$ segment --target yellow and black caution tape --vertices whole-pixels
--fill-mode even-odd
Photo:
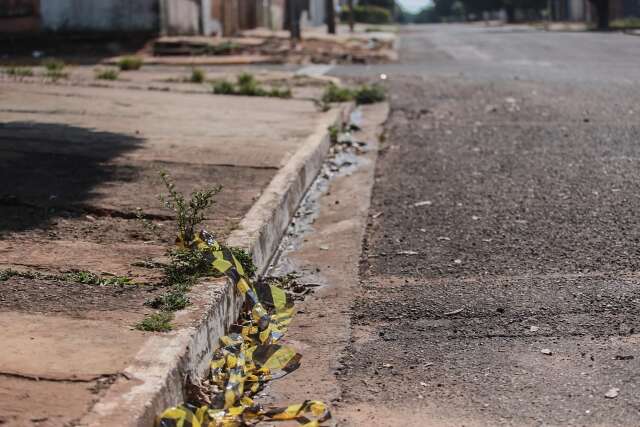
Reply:
[[[263,408],[251,399],[269,380],[283,377],[298,368],[302,356],[292,348],[277,343],[286,331],[293,314],[293,303],[284,290],[278,287],[264,283],[253,284],[246,276],[243,268],[229,249],[221,245],[207,232],[203,231],[193,241],[187,242],[182,238],[178,238],[177,244],[184,248],[196,249],[210,255],[212,268],[226,275],[245,298],[248,317],[228,335],[221,338],[221,348],[217,350],[210,364],[211,369],[210,380],[219,392],[211,404],[198,407],[187,404],[168,409],[161,414],[157,423],[158,427],[236,427],[252,425],[262,420],[295,420],[307,427],[316,427],[331,418],[329,408],[322,402],[309,400],[302,403],[280,408]]]

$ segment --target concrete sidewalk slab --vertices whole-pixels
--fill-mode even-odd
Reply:
[[[138,284],[117,286],[89,285],[44,277],[10,277],[0,283],[0,324],[11,325],[13,332],[3,333],[4,350],[0,356],[0,396],[24,393],[0,403],[0,420],[8,425],[59,425],[71,422],[86,425],[149,425],[159,410],[182,399],[184,377],[203,371],[217,339],[237,316],[239,300],[223,279],[198,284],[192,294],[192,305],[176,314],[176,330],[165,335],[136,331],[131,327],[152,310],[142,304],[162,291],[156,285],[159,272],[137,263],[162,257],[174,238],[174,216],[155,201],[155,195],[164,190],[155,175],[160,168],[172,174],[181,192],[219,183],[226,187],[205,226],[253,251],[257,265],[263,269],[302,195],[315,175],[329,144],[327,128],[341,119],[340,109],[319,112],[307,101],[154,92],[135,90],[10,83],[0,85],[0,231],[0,267],[57,274],[72,270],[127,276]],[[136,223],[135,208],[140,206],[153,215],[152,220],[161,227],[161,237],[150,235]],[[70,395],[75,401],[61,412],[58,400],[44,401],[42,390]]]
[[[110,158],[117,149],[119,159],[170,162],[177,159],[182,163],[279,168],[293,154],[314,124],[319,113],[313,104],[307,101],[249,97],[203,95],[79,87],[74,88],[49,85],[23,85],[16,82],[1,85],[0,107],[0,138],[4,149],[78,155],[94,158]],[[48,139],[47,144],[42,144],[44,138]]]

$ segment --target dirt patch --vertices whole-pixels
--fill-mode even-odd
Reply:
[[[101,311],[124,310],[143,313],[145,309],[143,305],[146,299],[152,298],[162,290],[154,286],[140,285],[126,285],[122,286],[114,285],[101,286],[63,281],[33,279],[14,277],[0,283],[0,311],[8,310],[32,313],[63,313],[72,315],[85,311],[94,310]]]
[[[90,391],[92,384],[68,382],[37,381],[0,375],[0,425],[15,427],[56,427],[69,424],[75,419],[80,418],[98,396]]]

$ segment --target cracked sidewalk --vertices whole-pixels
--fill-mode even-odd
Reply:
[[[74,270],[131,278],[135,285],[117,286],[90,285],[40,277],[11,277],[0,283],[0,327],[3,331],[3,351],[0,355],[0,424],[50,426],[79,422],[157,334],[135,330],[134,325],[152,311],[143,303],[163,290],[155,286],[161,273],[145,266],[144,262],[161,258],[173,242],[175,225],[170,211],[163,209],[156,195],[164,191],[158,173],[163,169],[173,177],[179,190],[186,192],[209,185],[222,184],[224,188],[204,225],[223,239],[230,235],[277,174],[292,159],[314,132],[329,125],[336,111],[319,112],[311,101],[223,96],[117,88],[78,87],[4,81],[0,86],[0,268],[57,275]],[[176,329],[194,326],[207,295],[194,296],[192,306],[176,318]],[[159,236],[150,235],[136,219],[136,208],[141,208],[160,228]],[[216,292],[221,282],[208,283],[207,292]]]

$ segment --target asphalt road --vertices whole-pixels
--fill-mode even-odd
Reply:
[[[392,105],[385,142],[378,164],[361,269],[361,292],[353,307],[353,335],[340,380],[353,425],[607,425],[640,426],[640,248],[640,38],[621,34],[577,33],[547,33],[524,28],[445,25],[406,28],[401,35],[401,63],[364,69],[338,66],[333,72],[342,76],[388,73]]]

